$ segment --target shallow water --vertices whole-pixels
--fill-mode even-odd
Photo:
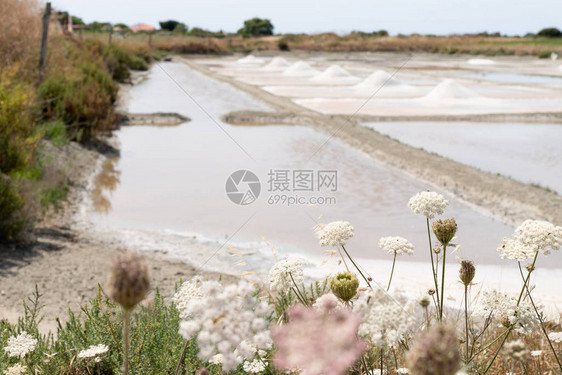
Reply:
[[[430,151],[460,162],[489,172],[502,174],[526,183],[536,183],[562,194],[562,148],[559,143],[562,138],[562,125],[556,124],[489,123],[451,122],[382,122],[363,124],[410,145]]]
[[[305,126],[230,126],[217,120],[222,129],[207,116],[157,65],[147,81],[133,88],[128,110],[132,112],[179,112],[190,117],[192,121],[176,127],[124,127],[116,133],[121,143],[121,157],[112,163],[109,173],[120,181],[105,192],[105,210],[95,214],[95,221],[101,226],[149,230],[157,233],[167,231],[200,238],[228,239],[231,245],[245,247],[263,247],[262,236],[275,246],[279,252],[318,256],[326,253],[318,244],[313,229],[316,223],[347,219],[354,225],[356,235],[349,243],[348,249],[357,256],[374,259],[388,259],[388,255],[377,247],[380,236],[399,235],[409,238],[419,250],[407,260],[426,260],[427,247],[425,218],[413,214],[407,206],[408,199],[417,192],[432,188],[399,172],[378,164],[362,154],[332,139],[325,143],[328,136]],[[455,216],[459,225],[458,242],[463,246],[450,259],[465,256],[480,263],[500,263],[495,248],[502,237],[510,234],[513,229],[476,211],[449,196],[451,203],[446,216]],[[182,65],[170,63],[161,65],[215,119],[228,112],[241,109],[264,110],[262,104],[224,84],[213,80]],[[269,191],[268,174],[269,170],[337,170],[337,191],[277,193]],[[228,199],[224,189],[227,179],[232,172],[242,169],[252,170],[261,181],[261,192],[256,202],[245,206],[236,205]],[[336,203],[317,206],[269,204],[267,200],[277,194],[293,196],[336,199]]]

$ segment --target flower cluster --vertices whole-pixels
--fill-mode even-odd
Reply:
[[[434,218],[436,214],[437,216],[443,213],[445,208],[448,206],[448,202],[442,195],[435,192],[420,192],[409,199],[408,206],[414,213],[423,215],[430,219]]]
[[[107,345],[100,344],[95,346],[90,346],[89,348],[78,353],[77,357],[80,358],[86,359],[95,358],[96,363],[97,362],[101,361],[101,356],[106,353],[109,349]]]
[[[507,355],[515,360],[520,361],[525,361],[531,354],[525,344],[522,340],[514,340],[509,342],[505,343],[504,347],[504,351]]]
[[[357,329],[359,325],[359,317],[351,311],[346,309],[341,309],[322,311],[307,308],[301,305],[295,305],[288,310],[289,324],[272,328],[272,335],[277,349],[274,358],[274,364],[278,369],[291,371],[297,368],[310,375],[338,375],[345,374],[349,368],[365,350],[365,345],[357,336]]]
[[[13,336],[8,339],[7,345],[4,349],[10,357],[19,357],[20,359],[24,357],[29,353],[34,350],[36,346],[38,341],[33,337],[24,331],[17,336]]]
[[[144,299],[150,288],[150,280],[146,263],[143,257],[137,254],[125,254],[114,259],[107,284],[108,293],[114,301],[120,304],[124,309],[129,310],[133,308]]]
[[[194,276],[191,280],[184,282],[174,295],[172,299],[173,302],[180,314],[180,318],[184,320],[190,318],[186,314],[186,308],[189,301],[194,298],[199,298],[203,297],[201,290],[201,285],[203,281],[200,276]]]
[[[275,263],[269,273],[269,279],[270,289],[281,293],[285,293],[297,284],[298,285],[303,282],[303,264],[306,264],[303,260],[296,258],[286,258]]]
[[[354,229],[349,222],[345,221],[336,221],[328,224],[322,225],[317,225],[316,232],[321,246],[334,246],[345,245],[347,240],[353,237],[354,233]]]
[[[444,324],[439,324],[433,326],[419,337],[414,344],[412,348],[408,353],[407,362],[411,375],[446,375],[455,374],[460,367],[460,355],[457,344],[458,341],[455,328]]]
[[[270,306],[266,303],[259,300],[255,295],[253,286],[249,283],[244,281],[226,286],[214,281],[206,281],[201,283],[201,289],[202,297],[189,299],[185,307],[184,312],[188,319],[181,322],[179,332],[186,340],[197,334],[197,343],[199,347],[199,357],[207,361],[216,354],[222,354],[222,364],[225,371],[232,370],[251,354],[249,348],[268,348],[271,344],[267,318],[270,313]]]
[[[406,239],[402,237],[396,236],[389,236],[380,238],[378,245],[381,249],[386,250],[389,254],[393,255],[395,254],[400,255],[405,254],[412,255],[414,252],[414,246]]]
[[[526,220],[516,229],[511,239],[503,239],[501,244],[497,249],[503,259],[510,259],[520,261],[533,258],[538,251],[547,256],[553,250],[559,250],[562,246],[562,227],[554,225],[546,221],[534,220]]]
[[[393,298],[380,292],[370,292],[363,295],[354,305],[354,309],[361,318],[361,324],[358,331],[362,335],[368,336],[375,346],[381,347],[385,344],[392,346],[396,345],[402,340],[408,338],[413,331],[418,328],[419,320],[414,311],[415,302],[402,295],[398,295]]]
[[[4,375],[24,375],[27,367],[18,363],[8,368],[4,373]]]
[[[327,293],[317,298],[312,307],[317,310],[326,313],[333,312],[340,309],[345,309],[344,303],[337,297],[332,293]]]
[[[263,361],[256,359],[252,360],[254,361],[245,361],[243,365],[243,370],[251,374],[258,374],[262,372],[266,369],[266,367]]]
[[[553,342],[558,343],[562,343],[562,332],[552,332],[548,334],[549,339]]]
[[[494,290],[491,291],[484,291],[478,305],[475,307],[475,314],[485,317],[492,316],[502,325],[508,327],[515,324],[514,330],[518,332],[523,333],[530,331],[535,327],[538,322],[532,305],[527,300],[521,300],[517,307],[517,297]]]

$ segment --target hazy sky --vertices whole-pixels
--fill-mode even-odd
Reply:
[[[60,10],[66,10],[88,22],[95,20],[114,23],[121,22],[128,24],[143,22],[157,26],[160,20],[175,19],[185,23],[190,27],[196,26],[213,30],[237,31],[245,19],[254,17],[269,18],[274,25],[276,33],[332,31],[342,33],[354,30],[369,31],[387,29],[391,34],[416,32],[423,33],[443,34],[488,31],[499,31],[505,34],[523,34],[551,26],[562,28],[562,0],[352,0],[160,0],[52,0],[53,6]]]

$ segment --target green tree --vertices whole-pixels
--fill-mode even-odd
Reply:
[[[274,27],[271,22],[267,19],[253,18],[244,22],[244,26],[238,30],[237,34],[247,37],[254,36],[269,35],[273,35],[273,31]]]
[[[540,37],[556,38],[560,38],[562,37],[562,33],[559,29],[552,27],[550,28],[545,28],[539,31],[539,33],[537,35]]]
[[[187,33],[188,29],[188,27],[183,23],[178,23],[173,30],[174,33],[179,34],[183,34]]]
[[[178,21],[173,20],[170,20],[166,21],[160,21],[159,24],[161,29],[163,30],[174,31],[174,29],[181,23]]]

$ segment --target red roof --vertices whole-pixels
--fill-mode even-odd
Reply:
[[[137,24],[133,25],[129,28],[134,32],[141,31],[154,31],[155,29],[156,28],[152,26],[144,23],[139,23]]]

